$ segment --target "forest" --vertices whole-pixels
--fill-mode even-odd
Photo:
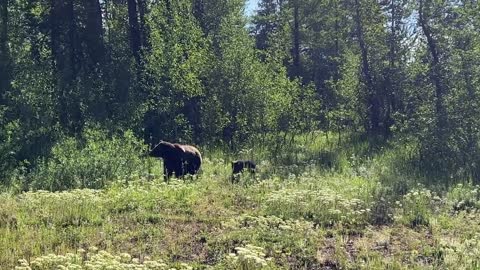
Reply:
[[[260,0],[254,12],[246,14],[246,0],[0,0],[0,269],[420,269],[478,269],[480,265],[480,77],[480,3],[474,0]],[[164,181],[164,161],[146,155],[161,141],[197,146],[203,158],[198,176]],[[253,160],[259,170],[254,174],[245,173],[232,182],[232,160]]]

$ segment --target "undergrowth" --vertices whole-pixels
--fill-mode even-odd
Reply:
[[[163,182],[159,160],[133,158],[135,169],[146,173],[124,173],[105,178],[106,183],[89,190],[87,185],[71,186],[81,188],[53,192],[40,190],[18,193],[14,191],[0,194],[0,265],[6,269],[151,269],[422,269],[477,269],[480,265],[480,227],[478,223],[480,203],[479,187],[466,183],[446,187],[437,187],[415,172],[404,172],[412,162],[412,146],[398,144],[385,147],[373,147],[361,141],[351,148],[320,141],[298,146],[303,152],[288,151],[273,159],[260,151],[257,157],[259,172],[255,177],[244,175],[236,185],[230,182],[230,156],[212,149],[204,150],[204,160],[201,175],[196,179],[173,180],[168,184]],[[66,164],[62,170],[75,166],[75,162],[59,163],[53,167],[44,164],[49,176],[57,175],[55,170]],[[87,157],[74,157],[75,161],[88,163]],[[33,183],[40,183],[41,176],[32,174]],[[102,153],[108,153],[101,150],[89,150],[89,154]],[[80,148],[73,151],[85,155]],[[330,154],[318,154],[323,149]]]

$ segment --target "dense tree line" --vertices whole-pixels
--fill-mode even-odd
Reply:
[[[0,6],[0,172],[4,174],[18,166],[20,161],[31,161],[48,154],[53,144],[62,137],[79,137],[88,126],[99,126],[112,133],[131,128],[148,143],[162,139],[210,144],[223,143],[233,148],[254,140],[266,140],[280,143],[288,136],[318,130],[342,132],[350,130],[386,137],[401,136],[415,143],[422,166],[444,174],[458,173],[473,179],[480,178],[479,119],[478,99],[480,71],[480,9],[478,1],[391,0],[262,0],[251,21],[244,17],[244,0],[1,0]]]
[[[479,180],[479,155],[478,110],[479,66],[474,64],[478,60],[480,44],[479,17],[480,6],[478,1],[392,0],[334,0],[326,1],[304,0],[263,0],[254,21],[252,31],[256,40],[256,47],[263,52],[282,51],[289,78],[299,78],[303,85],[313,84],[321,104],[319,119],[320,127],[325,130],[342,130],[346,128],[387,137],[397,135],[407,139],[417,145],[417,157],[422,168],[440,175]]]

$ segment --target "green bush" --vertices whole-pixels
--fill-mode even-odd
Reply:
[[[18,162],[16,161],[15,157],[15,153],[19,150],[19,146],[15,138],[15,132],[19,130],[18,122],[5,123],[2,121],[3,115],[0,107],[0,186],[8,187],[10,184],[8,175],[13,171]]]
[[[451,210],[456,211],[461,211],[465,210],[468,211],[473,210],[480,209],[480,187],[477,185],[474,186],[470,184],[458,184],[449,191],[446,197],[447,203],[450,207]]]
[[[429,225],[430,219],[434,212],[436,208],[436,204],[440,201],[439,197],[429,190],[425,188],[415,188],[403,196],[403,203],[397,202],[401,209],[402,215],[400,216],[400,220],[407,225],[414,227],[424,225]]]
[[[114,180],[125,179],[147,172],[147,161],[140,156],[147,150],[144,144],[134,136],[132,132],[128,131],[120,135],[108,136],[106,132],[94,129],[88,129],[83,135],[84,141],[83,143],[74,138],[67,138],[59,142],[53,147],[50,157],[41,159],[33,170],[26,175],[25,180],[30,188],[37,189],[44,189],[52,191],[63,190],[75,188],[101,188]]]

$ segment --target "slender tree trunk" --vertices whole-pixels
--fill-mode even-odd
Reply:
[[[137,5],[137,0],[128,0],[128,13],[129,23],[130,45],[132,53],[137,65],[141,66],[141,39],[139,22],[138,18]]]
[[[50,33],[52,57],[52,64],[55,76],[54,78],[57,82],[58,111],[60,124],[73,134],[79,131],[83,123],[79,97],[78,93],[75,86],[78,73],[77,54],[77,35],[73,0],[63,1],[65,0],[51,0],[50,18]]]
[[[396,87],[393,82],[393,78],[395,73],[396,67],[395,59],[396,57],[396,42],[397,38],[396,23],[396,19],[397,15],[396,12],[396,0],[391,0],[390,6],[391,20],[390,28],[389,49],[389,69],[386,77],[385,90],[387,95],[387,99],[385,121],[385,134],[390,134],[390,128],[393,124],[392,112],[396,110],[395,91]]]
[[[166,14],[168,25],[172,25],[174,21],[173,12],[171,4],[171,0],[165,0],[166,2]]]
[[[378,132],[380,128],[380,100],[377,93],[368,58],[368,51],[367,46],[364,39],[364,34],[362,22],[360,0],[355,0],[355,23],[356,33],[359,45],[361,51],[362,71],[363,76],[365,84],[367,88],[367,98],[369,114],[369,122],[366,128],[368,132],[369,131],[374,132]]]
[[[86,28],[88,33],[86,36],[87,50],[91,65],[95,66],[98,64],[103,63],[105,51],[103,36],[103,32],[102,13],[99,0],[86,0],[87,22]]]
[[[109,43],[110,39],[109,38],[110,34],[109,30],[110,30],[108,23],[110,19],[109,16],[110,16],[109,1],[111,0],[104,0],[103,3],[102,22],[102,23],[105,27],[105,42]]]
[[[5,95],[10,87],[10,59],[8,45],[8,0],[1,0],[0,7],[0,105],[5,105]]]
[[[340,25],[339,24],[339,5],[338,1],[335,1],[335,5],[334,9],[335,15],[335,25],[334,23],[335,39],[334,44],[335,44],[334,48],[335,48],[334,54],[335,60],[336,58],[337,60],[340,55],[339,38]],[[339,69],[337,66],[335,69],[334,76],[334,80],[335,84],[337,83],[340,78],[340,74]]]
[[[66,87],[64,90],[66,109],[62,112],[68,112],[68,123],[67,125],[74,134],[78,133],[83,125],[82,116],[82,112],[80,106],[80,93],[77,92],[75,86],[78,75],[80,62],[78,58],[79,52],[77,51],[79,44],[76,27],[76,20],[73,0],[67,0],[67,17],[65,18],[68,23],[68,40],[67,44],[69,47],[69,64],[67,76]]]
[[[425,0],[419,0],[419,22],[424,35],[427,41],[428,48],[432,59],[430,64],[431,68],[431,78],[434,83],[435,89],[436,99],[435,103],[437,128],[440,136],[443,136],[446,130],[447,126],[447,121],[448,117],[447,112],[444,101],[445,99],[445,87],[442,80],[442,73],[439,52],[438,48],[431,29],[428,23],[428,19],[425,13]]]
[[[58,53],[59,33],[56,12],[57,7],[56,6],[55,1],[57,0],[51,0],[50,3],[50,14],[49,18],[50,28],[50,39],[51,61],[52,70],[57,71],[57,69],[56,58]],[[54,80],[57,78],[53,78]]]
[[[146,0],[137,0],[138,1],[139,17],[140,26],[141,42],[141,47],[145,50],[149,51],[151,46],[150,47],[149,38],[149,31],[148,26],[146,23],[147,7]]]
[[[50,14],[49,18],[50,28],[50,46],[52,58],[51,60],[52,64],[53,71],[53,80],[56,81],[56,88],[58,92],[57,96],[58,98],[57,109],[59,113],[59,120],[62,127],[66,127],[68,122],[66,108],[67,110],[67,105],[65,99],[65,89],[64,80],[65,82],[64,73],[64,51],[61,45],[63,38],[61,37],[63,20],[61,18],[59,14],[62,13],[62,6],[60,0],[51,0],[50,5]]]
[[[86,104],[90,112],[96,118],[94,119],[102,120],[106,119],[108,114],[107,104],[106,91],[111,80],[109,76],[111,74],[105,69],[106,59],[106,49],[104,37],[104,26],[102,16],[102,10],[100,0],[85,0],[86,22],[86,33],[84,40],[86,46],[87,59],[83,62],[84,70],[82,75],[93,79],[88,81],[83,82],[84,87],[81,88],[88,90],[82,93],[81,92],[81,97],[87,99]]]
[[[292,77],[298,77],[301,75],[300,50],[300,32],[299,11],[299,7],[298,0],[293,0],[293,14],[294,18],[292,35],[293,35],[293,43],[292,54],[293,64]]]
[[[77,46],[76,29],[75,14],[74,9],[73,0],[68,0],[67,3],[67,12],[68,16],[67,16],[66,20],[68,20],[68,44],[70,48],[69,56],[70,63],[69,63],[71,71],[70,77],[70,81],[71,81],[75,80],[78,71],[77,70]]]
[[[474,76],[473,71],[474,61],[468,57],[468,52],[472,50],[473,47],[469,38],[462,40],[459,48],[462,50],[461,55],[461,60],[462,72],[466,90],[467,98],[468,99],[465,103],[465,110],[464,115],[465,119],[466,141],[466,150],[464,151],[464,166],[469,169],[469,173],[476,183],[478,180],[477,170],[475,162],[472,162],[478,154],[477,143],[478,132],[476,131],[478,124],[478,120],[475,119],[479,116],[478,102],[478,98],[473,81]]]

